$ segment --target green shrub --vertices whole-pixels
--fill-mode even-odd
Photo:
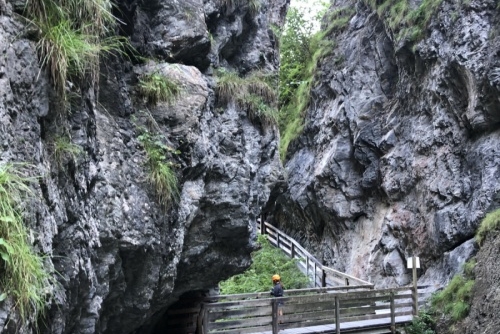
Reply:
[[[264,73],[257,71],[251,73],[245,77],[240,77],[236,72],[220,69],[217,73],[217,84],[215,92],[219,103],[226,104],[233,101],[241,108],[247,111],[248,116],[252,120],[260,119],[264,125],[276,124],[277,119],[276,98],[276,94],[271,84],[272,78]]]
[[[308,287],[309,279],[297,268],[297,259],[293,260],[288,257],[281,249],[274,247],[268,241],[266,236],[259,235],[258,242],[262,248],[252,254],[252,264],[244,273],[232,277],[227,280],[220,283],[221,294],[253,293],[270,291],[272,284],[271,278],[275,273],[280,275],[285,289],[295,289]]]
[[[472,290],[475,284],[474,275],[475,260],[470,260],[465,264],[463,273],[455,275],[445,289],[434,295],[431,300],[432,309],[436,312],[441,312],[442,314],[450,316],[452,320],[457,321],[466,317],[469,311],[472,297]]]
[[[148,179],[155,189],[159,203],[163,206],[167,206],[171,201],[177,198],[179,194],[178,185],[178,180],[175,172],[173,163],[167,160],[168,152],[175,152],[174,150],[163,143],[160,136],[151,134],[145,129],[138,139],[143,145],[146,153],[149,170]]]
[[[157,73],[152,73],[148,74],[140,75],[138,87],[140,93],[148,102],[148,103],[153,105],[159,102],[171,102],[180,92],[180,88],[178,84],[165,76],[161,74]]]
[[[20,212],[21,208],[20,204],[26,201],[31,193],[27,185],[30,180],[20,175],[17,165],[0,165],[0,266],[2,274],[0,278],[0,301],[8,296],[12,297],[23,322],[32,316],[35,321],[39,314],[44,313],[45,303],[45,298],[48,288],[50,278],[43,265],[43,258],[34,251],[28,240],[29,231],[25,226]]]
[[[419,312],[418,316],[414,318],[410,324],[405,326],[405,334],[435,334],[435,321],[430,313],[424,312]]]
[[[487,234],[491,231],[496,230],[500,228],[500,209],[495,210],[495,211],[488,213],[482,221],[477,231],[475,236],[476,242],[481,246]]]

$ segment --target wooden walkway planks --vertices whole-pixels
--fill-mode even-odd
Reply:
[[[385,326],[385,327],[389,328],[391,324],[391,318],[384,318],[382,319],[366,320],[353,322],[341,323],[340,326],[341,333],[354,332],[352,333],[363,331],[368,333],[372,329]],[[296,328],[280,330],[279,333],[283,334],[334,334],[336,331],[336,324],[327,325],[308,327]],[[412,321],[413,316],[409,315],[405,316],[396,317],[396,324],[401,324],[408,323]],[[266,331],[262,332],[257,332],[253,334],[272,334],[272,331]]]

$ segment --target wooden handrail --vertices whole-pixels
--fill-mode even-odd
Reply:
[[[293,258],[297,258],[301,260],[305,260],[305,270],[307,276],[309,276],[311,266],[312,268],[311,273],[313,277],[313,283],[315,287],[319,284],[324,287],[330,285],[327,280],[328,274],[332,275],[334,279],[337,278],[337,283],[341,284],[338,279],[340,278],[344,286],[353,285],[371,286],[373,290],[374,285],[369,282],[328,267],[324,265],[292,238],[287,235],[281,230],[266,222],[263,222],[259,220],[258,229],[261,234],[268,234],[271,244],[283,250],[288,255]],[[321,274],[319,276],[317,270],[319,270]],[[300,264],[298,265],[304,267],[304,265]]]
[[[340,333],[341,326],[367,326],[366,328],[384,327],[390,329],[395,333],[395,325],[412,321],[412,309],[415,305],[412,299],[414,287],[401,287],[376,290],[344,292],[345,288],[337,288],[336,293],[333,288],[318,288],[314,291],[329,292],[318,295],[301,295],[272,298],[259,299],[245,300],[231,300],[220,302],[203,303],[203,333],[219,332],[230,333],[259,333],[270,330],[275,334],[280,329],[304,327],[332,324],[336,333]],[[283,316],[278,316],[278,308],[283,308]],[[359,325],[362,321],[367,321],[367,325]],[[251,295],[256,294],[241,294],[240,297]]]

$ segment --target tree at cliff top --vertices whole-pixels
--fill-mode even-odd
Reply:
[[[321,60],[327,56],[332,55],[335,49],[335,35],[344,30],[355,13],[355,9],[351,6],[341,6],[327,11],[326,7],[317,13],[313,20],[305,20],[303,13],[293,8],[288,12],[286,25],[281,40],[280,94],[279,98],[280,112],[279,124],[281,133],[280,152],[281,160],[285,160],[289,144],[301,134],[304,124],[305,113],[311,101],[310,91],[313,86],[316,69]],[[340,65],[344,59],[341,54],[333,58],[334,65]],[[315,30],[316,24],[322,17],[322,26],[320,31]]]
[[[314,13],[299,4],[304,4],[303,0],[296,6],[291,7],[287,14],[286,23],[280,39],[280,68],[279,77],[280,81],[279,90],[279,126],[281,135],[280,152],[283,161],[285,156],[289,143],[298,136],[302,128],[303,113],[307,105],[309,92],[309,84],[312,76],[308,65],[312,62],[314,51],[312,48],[315,33],[322,11],[318,11]],[[321,2],[317,1],[311,5],[321,8]]]

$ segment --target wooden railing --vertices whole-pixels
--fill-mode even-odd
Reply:
[[[310,279],[314,287],[354,286],[375,287],[372,283],[341,272],[325,266],[306,250],[296,241],[277,228],[266,222],[259,220],[257,225],[259,233],[267,235],[270,243],[276,247],[280,248],[291,258],[298,259],[298,266]]]
[[[298,295],[293,295],[292,290],[287,291],[287,297],[273,298],[265,298],[266,294],[245,294],[226,296],[219,296],[217,301],[213,300],[202,305],[202,328],[200,332],[204,334],[222,333],[227,334],[262,333],[267,331],[275,334],[281,329],[321,326],[328,325],[332,333],[339,333],[356,329],[387,328],[396,334],[396,325],[411,321],[413,312],[418,306],[414,305],[413,295],[413,287],[377,290],[346,291],[357,287],[348,287],[304,289],[295,291]],[[279,307],[283,312],[283,316],[278,313]],[[417,295],[423,296],[424,292]]]

